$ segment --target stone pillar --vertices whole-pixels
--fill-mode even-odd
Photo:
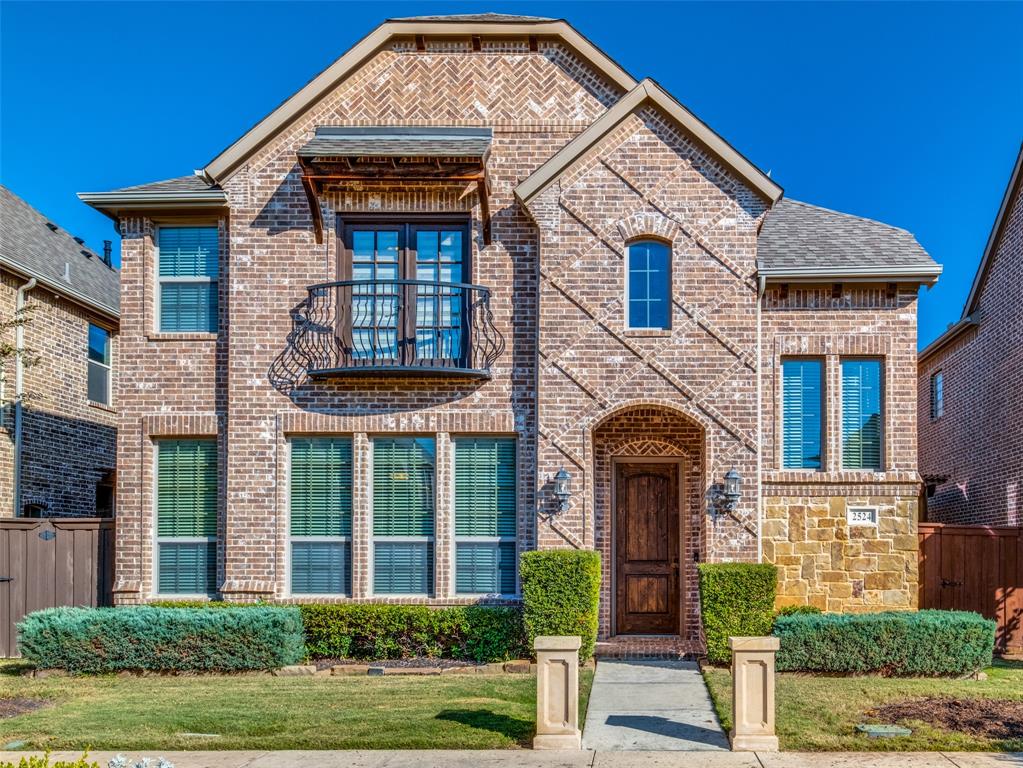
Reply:
[[[779,638],[769,637],[729,637],[729,646],[732,651],[733,702],[733,727],[729,735],[732,751],[778,751],[778,739],[775,733],[775,654],[779,647]]]
[[[537,729],[533,744],[533,749],[581,749],[581,735],[578,722],[579,685],[578,680],[578,653],[581,643],[580,636],[545,636],[535,638],[534,647],[537,657]]]

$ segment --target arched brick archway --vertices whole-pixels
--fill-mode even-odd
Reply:
[[[603,573],[599,629],[601,639],[622,633],[616,613],[617,602],[616,543],[614,498],[616,475],[622,468],[645,463],[664,468],[677,463],[680,486],[677,494],[679,535],[678,543],[679,577],[676,598],[678,602],[678,635],[688,643],[698,644],[700,640],[696,564],[705,547],[703,517],[706,482],[707,451],[704,427],[677,409],[659,404],[636,404],[619,409],[596,424],[590,431],[594,546],[601,553]]]

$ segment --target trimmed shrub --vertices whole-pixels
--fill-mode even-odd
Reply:
[[[372,604],[310,604],[299,606],[305,627],[307,652],[311,658],[345,658],[365,660],[394,659],[418,657],[443,657],[470,660],[482,663],[521,657],[525,652],[521,612],[518,608],[487,606],[465,606],[438,608],[419,606]]]
[[[803,604],[788,605],[778,609],[775,613],[775,618],[794,615],[818,615],[822,613],[822,610],[816,606]]]
[[[225,608],[221,610],[140,606],[121,608],[55,608],[29,614],[18,625],[20,650],[24,657],[40,668],[57,668],[76,673],[96,673],[136,670],[196,672],[221,672],[274,669],[299,662],[304,656],[302,619],[298,609],[282,607]]]
[[[917,612],[892,612],[853,614],[796,615],[778,618],[773,633],[780,638],[780,649],[776,660],[777,670],[861,674],[874,673],[886,676],[960,676],[973,673],[992,663],[996,623],[972,612],[926,610]]]
[[[523,553],[520,560],[520,574],[523,598],[523,618],[528,646],[530,653],[536,636],[578,635],[582,639],[579,655],[582,662],[593,656],[597,635],[599,595],[601,576],[600,554],[589,550],[543,550]]]
[[[777,581],[777,570],[774,565],[751,563],[717,563],[698,565],[701,613],[707,648],[708,660],[713,663],[729,663],[731,658],[728,640],[730,636],[765,636],[771,634],[774,617],[774,605]]]

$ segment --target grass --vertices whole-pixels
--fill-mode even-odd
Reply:
[[[1023,662],[996,661],[993,667],[986,670],[988,677],[986,681],[945,679],[860,677],[836,677],[779,672],[776,677],[776,729],[782,750],[807,751],[867,750],[872,751],[973,751],[978,750],[1023,751],[1023,739],[999,741],[938,729],[919,722],[907,724],[914,730],[911,736],[886,739],[870,739],[855,732],[855,725],[868,721],[863,712],[886,702],[926,696],[1023,700]],[[726,731],[731,727],[731,678],[728,668],[704,668],[704,674],[722,724]]]
[[[24,740],[19,749],[92,750],[305,749],[407,748],[496,749],[529,746],[535,727],[535,675],[491,675],[424,677],[287,677],[251,676],[27,678],[20,675],[26,665],[0,661],[0,696],[46,699],[51,705],[26,715],[0,720],[0,746]],[[591,669],[580,670],[581,710],[584,714],[593,674]]]

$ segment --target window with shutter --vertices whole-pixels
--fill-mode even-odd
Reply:
[[[455,591],[460,594],[514,594],[516,590],[516,532],[517,528],[516,445],[514,439],[468,437],[454,439],[455,509]]]
[[[163,332],[216,332],[218,327],[218,300],[217,291],[219,235],[217,227],[159,227],[157,235],[158,253],[159,308],[157,315],[159,319],[159,330]]]
[[[291,593],[296,594],[350,594],[351,588],[352,450],[352,439],[347,437],[294,438],[291,442],[290,520],[291,552]]]
[[[782,385],[783,417],[782,421],[783,465],[785,469],[822,469],[822,463],[823,394],[822,375],[822,362],[818,359],[787,359],[782,362]]]
[[[865,469],[878,471],[882,469],[882,399],[881,360],[848,359],[841,362],[842,380],[842,465],[844,469]]]
[[[157,589],[160,594],[207,595],[215,593],[218,524],[217,459],[216,441],[212,439],[189,439],[185,440],[162,440],[157,442],[156,512],[157,516]]]
[[[425,438],[373,439],[373,488],[374,592],[381,594],[431,594],[433,590],[434,507],[435,501],[435,445],[432,439]]]

